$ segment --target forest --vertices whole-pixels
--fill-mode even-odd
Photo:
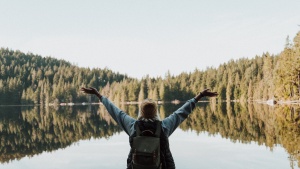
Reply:
[[[219,92],[219,95],[214,101],[237,101],[241,102],[264,101],[272,99],[285,101],[300,100],[300,30],[292,40],[288,36],[282,51],[278,54],[263,53],[261,56],[256,56],[252,58],[243,58],[236,60],[231,60],[226,63],[221,64],[218,68],[209,67],[204,70],[195,69],[193,72],[184,72],[175,76],[168,72],[162,77],[153,78],[146,74],[142,79],[132,78],[106,68],[82,68],[64,60],[60,60],[50,57],[44,57],[30,53],[26,54],[17,50],[16,51],[5,48],[0,48],[0,105],[35,104],[39,104],[43,105],[65,103],[96,102],[96,98],[88,96],[79,91],[81,86],[94,87],[100,90],[102,94],[106,96],[117,104],[135,101],[140,101],[146,98],[150,98],[161,101],[170,101],[174,100],[185,101],[206,88]]]

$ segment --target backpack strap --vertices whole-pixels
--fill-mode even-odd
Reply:
[[[140,136],[141,132],[137,122],[135,123],[136,135],[136,136]]]
[[[160,137],[161,131],[161,124],[162,122],[161,121],[157,121],[157,123],[155,135],[156,137]]]

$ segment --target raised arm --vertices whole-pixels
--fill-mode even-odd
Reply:
[[[195,107],[195,104],[202,98],[206,96],[209,97],[213,97],[219,95],[215,92],[209,92],[209,89],[205,89],[197,95],[192,99],[188,100],[185,104],[178,109],[169,116],[162,121],[162,126],[164,129],[164,133],[169,137],[181,123],[185,120]]]
[[[89,94],[93,94],[97,96],[106,108],[109,113],[112,117],[129,136],[132,131],[130,130],[133,129],[133,125],[136,120],[128,115],[113,104],[110,100],[103,96],[94,88],[86,88],[82,87],[81,90],[82,91],[85,93]]]

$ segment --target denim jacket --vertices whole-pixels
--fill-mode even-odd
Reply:
[[[169,116],[162,120],[162,129],[167,138],[168,137],[169,137],[181,123],[185,120],[195,107],[195,105],[197,102],[194,98],[189,100],[186,103],[178,109]],[[137,120],[133,118],[126,113],[121,110],[113,104],[110,100],[103,96],[102,95],[101,100],[101,101],[106,108],[109,113],[112,117],[125,132],[130,136],[132,136],[135,132],[134,125]]]

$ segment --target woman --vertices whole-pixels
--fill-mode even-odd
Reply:
[[[160,159],[159,168],[166,169],[175,169],[175,164],[169,147],[169,143],[168,138],[175,130],[188,116],[194,108],[196,103],[203,97],[213,97],[219,95],[215,92],[210,92],[209,89],[205,89],[193,98],[189,100],[182,106],[170,115],[161,121],[160,121],[158,113],[157,106],[156,102],[150,99],[146,99],[141,103],[139,112],[138,119],[134,119],[114,105],[113,103],[104,96],[103,96],[94,88],[86,88],[82,87],[81,90],[85,93],[89,94],[93,94],[97,96],[106,108],[109,113],[112,117],[129,136],[129,138],[131,149],[127,161],[127,169],[132,169],[134,164],[134,160],[135,154],[133,147],[134,138],[136,138],[138,130],[138,133],[147,131],[149,136],[150,135],[155,133],[159,133],[160,143],[160,153],[159,155]]]

